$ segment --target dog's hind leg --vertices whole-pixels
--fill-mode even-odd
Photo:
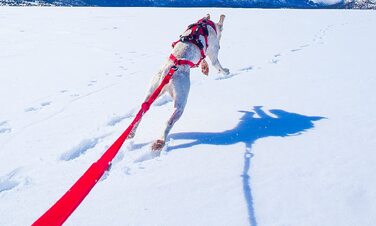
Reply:
[[[172,115],[168,121],[167,121],[165,130],[164,131],[162,138],[155,141],[152,146],[152,151],[159,151],[164,147],[165,143],[165,141],[168,135],[175,123],[179,120],[182,115],[184,111],[184,106],[180,105],[175,105],[173,114]]]
[[[159,72],[159,73],[154,76],[150,83],[150,85],[145,96],[144,102],[146,102],[155,90],[159,85],[161,81],[161,77],[162,71]],[[128,136],[128,139],[130,139],[134,138],[137,129],[142,119],[142,117],[135,125],[134,127]],[[161,95],[166,91],[164,90],[163,89],[160,95]]]
[[[183,113],[186,105],[190,87],[189,75],[189,71],[188,74],[183,73],[175,75],[174,76],[171,82],[172,88],[172,93],[171,93],[174,100],[174,111],[173,113],[167,122],[161,138],[155,141],[152,146],[152,150],[155,151],[159,151],[164,147],[165,143],[165,141],[168,135],[175,123],[179,120]]]

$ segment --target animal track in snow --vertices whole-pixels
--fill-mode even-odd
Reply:
[[[131,140],[133,139],[125,141],[125,142],[118,153],[112,161],[111,164],[111,166],[116,165],[116,164],[124,159],[125,153],[133,151],[142,147],[144,147],[141,145],[145,145],[149,143],[143,144],[134,144],[134,140]]]
[[[151,160],[155,158],[160,156],[160,152],[152,152],[148,150],[146,152],[142,153],[143,154],[139,156],[139,157],[134,160],[134,163],[140,163],[146,161]]]
[[[127,140],[123,145],[115,157],[111,162],[110,166],[105,173],[101,178],[100,181],[106,180],[111,173],[112,169],[116,168],[121,170],[124,174],[130,175],[132,170],[136,167],[140,168],[140,163],[147,160],[154,158],[152,155],[153,154],[149,148],[141,149],[151,142],[145,143],[134,144],[134,140]],[[126,160],[123,162],[124,158]]]
[[[169,147],[173,142],[173,141],[171,138],[170,140],[166,142],[165,146],[159,151],[152,151],[151,148],[148,147],[144,148],[144,147],[152,142],[135,145],[133,145],[133,150],[140,149],[142,149],[137,152],[137,156],[134,157],[136,157],[133,161],[133,163],[140,163],[157,158],[157,159],[161,159],[159,157],[162,155],[166,155]]]
[[[232,72],[227,75],[220,74],[215,77],[214,79],[217,80],[223,80],[231,78],[240,74],[244,72],[248,72],[254,69],[254,66],[249,66],[236,70],[234,71],[236,72]]]
[[[124,71],[129,70],[123,66],[119,66],[120,69]]]
[[[40,105],[43,107],[47,106],[51,104],[52,103],[48,101],[46,102],[42,102]]]
[[[320,29],[320,30],[314,37],[312,41],[317,43],[320,44],[325,44],[325,42],[323,42],[323,40],[326,35],[328,31],[332,29],[333,25],[328,25],[328,26],[322,29]]]
[[[10,178],[6,176],[0,178],[0,193],[4,192],[5,191],[11,190],[19,185],[19,182],[15,181]]]
[[[98,82],[95,80],[91,80],[88,84],[87,86],[92,86],[96,83]]]
[[[82,140],[79,144],[69,150],[61,155],[59,160],[68,161],[75,159],[84,154],[90,149],[94,148],[99,142],[99,141],[105,137],[107,135],[103,136],[92,138]]]
[[[114,126],[119,123],[125,119],[127,119],[135,116],[135,109],[133,109],[131,110],[125,114],[120,116],[115,116],[112,118],[110,120],[107,124],[109,126]]]
[[[253,66],[250,66],[240,69],[240,71],[249,71],[253,69]]]
[[[275,64],[276,64],[281,60],[277,59],[272,59],[270,62],[270,63]]]
[[[27,108],[23,111],[28,112],[37,111],[38,109],[33,107],[29,107]]]
[[[274,54],[273,57],[269,62],[269,63],[276,64],[280,61],[281,54],[279,52],[278,54]]]
[[[9,126],[7,121],[2,121],[4,122],[0,122],[0,134],[3,133],[7,133],[11,132],[11,128]]]
[[[134,142],[131,142],[126,148],[128,152],[132,152],[140,149],[146,146],[151,144],[151,142],[143,143],[134,144]]]
[[[301,51],[303,49],[297,48],[296,49],[292,49],[289,51],[294,52]]]
[[[166,94],[165,94],[161,96],[154,102],[154,104],[152,105],[157,106],[162,106],[168,103],[173,101],[173,100],[170,95]]]
[[[233,72],[235,73],[230,73],[227,75],[221,75],[215,78],[215,80],[223,80],[228,79],[240,74],[240,72]]]
[[[52,102],[50,101],[47,101],[40,103],[39,106],[29,107],[24,110],[24,112],[33,112],[38,111],[50,105],[51,105]]]
[[[20,168],[18,168],[3,176],[0,176],[0,194],[3,192],[12,190],[21,184],[28,184],[30,180],[19,178],[18,173],[19,175]]]

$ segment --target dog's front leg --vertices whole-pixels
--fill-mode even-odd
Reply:
[[[218,54],[220,47],[219,49],[219,45],[217,45],[212,51],[208,52],[208,56],[211,61],[213,66],[220,72],[223,74],[228,75],[230,73],[229,69],[225,68],[223,68],[218,58]]]

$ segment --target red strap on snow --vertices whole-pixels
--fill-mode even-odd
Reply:
[[[112,161],[136,124],[148,110],[152,104],[159,95],[165,85],[168,84],[173,75],[177,69],[177,67],[173,66],[157,88],[152,94],[147,101],[142,104],[141,108],[129,126],[121,135],[101,157],[98,161],[92,164],[87,170],[67,192],[46,212],[35,222],[34,221],[33,226],[55,226],[62,225],[66,220],[81,203],[109,167]]]

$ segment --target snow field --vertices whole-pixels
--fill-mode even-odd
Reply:
[[[173,129],[167,146],[160,156],[147,161],[151,142],[158,137],[172,109],[170,98],[162,97],[146,115],[134,139],[126,143],[114,161],[110,172],[106,174],[65,225],[330,225],[374,225],[376,208],[375,177],[376,160],[374,152],[376,145],[372,136],[375,132],[374,60],[376,15],[371,11],[309,10],[184,9],[138,8],[15,8],[1,7],[0,12],[0,107],[0,219],[0,225],[29,225],[52,205],[111,144],[130,122],[142,100],[149,80],[168,56],[171,44],[188,25],[209,12],[217,19],[222,12],[226,14],[220,54],[221,63],[232,72],[229,77],[218,76],[212,67],[209,77],[202,76],[198,69],[191,72],[191,91],[185,113]]]

